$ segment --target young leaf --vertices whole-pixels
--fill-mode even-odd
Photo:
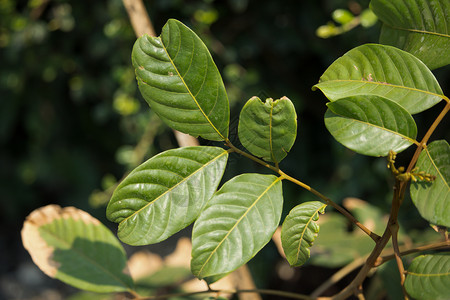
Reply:
[[[419,170],[437,177],[433,182],[426,182],[422,181],[412,182],[410,190],[411,197],[413,202],[422,216],[424,218],[432,224],[450,227],[450,146],[446,140],[439,140],[431,143],[422,151],[416,164]]]
[[[327,103],[328,109],[325,115],[325,124],[327,128],[336,140],[348,148],[361,154],[373,156],[386,156],[391,149],[399,153],[414,143],[417,132],[417,127],[411,115],[401,106],[387,99],[377,96],[354,96]]]
[[[303,265],[310,256],[310,251],[309,249],[312,245],[319,231],[319,227],[315,222],[319,217],[319,213],[323,214],[325,209],[326,205],[318,201],[311,201],[295,206],[290,212],[283,223],[282,227],[281,236],[282,245],[288,261],[291,266],[297,267]]]
[[[293,145],[296,137],[297,129],[297,118],[294,106],[286,96],[274,101],[269,97],[264,104],[258,97],[252,97],[245,105],[240,113],[238,132],[241,143],[246,148],[254,155],[262,158],[267,161],[274,162],[280,162],[287,154]]]
[[[313,89],[320,89],[331,102],[348,96],[363,95],[376,95],[384,97],[401,105],[411,114],[418,113],[427,109],[440,102],[444,95],[437,81],[425,64],[409,53],[394,47],[374,44],[366,44],[353,49],[337,60],[327,69]]]
[[[371,0],[371,7],[378,17],[382,20],[383,24],[380,37],[380,43],[394,46],[404,50],[414,55],[424,62],[431,70],[446,65],[450,63],[450,57],[449,53],[450,45],[450,2],[447,0]]]
[[[282,210],[282,191],[281,178],[272,175],[250,174],[242,174],[225,183],[219,191],[215,194],[197,220],[194,225],[192,236],[193,247],[192,251],[191,270],[193,274],[199,278],[211,277],[217,275],[221,275],[231,272],[247,262],[269,242],[279,223]]]
[[[152,37],[145,35],[139,38],[134,45],[132,53],[132,59],[141,93],[151,107],[166,124],[175,129],[194,136],[200,136],[206,139],[220,141],[226,139],[228,135],[229,115],[229,103],[222,79],[207,48],[196,34],[179,21],[171,19],[164,26],[160,37]]]
[[[216,190],[225,169],[228,153],[221,148],[216,147],[196,146],[169,150],[159,154],[148,160],[132,171],[116,189],[108,205],[106,214],[109,220],[119,223],[118,236],[124,242],[131,245],[145,245],[160,242],[192,223],[198,216],[200,212]]]
[[[415,299],[420,300],[443,300],[448,299],[450,292],[450,252],[445,252],[440,254],[424,255],[416,257],[413,261],[408,269],[405,284],[405,288],[409,295]]]
[[[126,264],[127,258],[124,250],[118,240],[104,225],[84,211],[71,207],[62,208],[56,205],[48,205],[32,212],[26,219],[21,233],[24,246],[30,254],[35,264],[48,276],[55,278],[80,289],[101,293],[106,292],[118,292],[132,290],[133,282],[128,272]]]

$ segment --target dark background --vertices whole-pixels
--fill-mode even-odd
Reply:
[[[76,291],[59,282],[49,279],[36,268],[21,243],[20,232],[25,217],[34,209],[49,204],[78,207],[91,213],[114,231],[117,227],[105,219],[105,209],[109,195],[106,190],[143,159],[177,146],[171,131],[159,122],[138,93],[130,56],[135,37],[123,5],[120,0],[98,1],[22,1],[0,0],[0,299],[62,299]],[[355,154],[334,141],[323,126],[326,98],[318,91],[312,93],[311,88],[330,64],[353,47],[378,40],[380,23],[368,29],[360,27],[337,37],[322,39],[316,36],[315,29],[330,21],[332,12],[338,8],[352,8],[355,13],[368,7],[369,1],[329,0],[281,1],[215,0],[154,0],[145,2],[157,34],[169,17],[178,19],[193,29],[207,44],[224,79],[232,108],[231,129],[235,129],[240,108],[253,95],[276,98],[287,96],[295,103],[299,123],[297,140],[290,154],[281,164],[281,169],[312,186],[338,203],[348,196],[363,198],[383,213],[389,212],[392,179],[383,158],[370,158]],[[333,272],[335,267],[309,265],[299,270],[291,280],[281,281],[274,270],[280,258],[272,244],[250,263],[258,286],[309,293]],[[410,202],[406,200],[401,218],[403,227],[412,232],[418,232],[427,226]],[[296,203],[315,199],[312,195],[288,183],[283,187],[286,201],[285,215]],[[266,172],[250,162],[232,155],[225,178],[249,171]],[[439,105],[416,116],[420,138],[443,106]],[[449,67],[434,71],[444,91],[448,95]],[[166,255],[173,250],[171,242],[147,248]],[[449,138],[448,121],[441,125],[433,138]],[[407,151],[399,157],[399,163],[406,163],[411,151]]]

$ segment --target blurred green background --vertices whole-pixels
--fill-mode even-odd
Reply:
[[[25,217],[34,209],[52,203],[64,206],[75,206],[89,212],[114,230],[116,226],[105,219],[105,207],[112,188],[123,175],[144,159],[177,145],[171,131],[158,120],[138,93],[130,56],[135,37],[122,2],[118,0],[89,1],[35,0],[24,1],[0,0],[0,294],[0,299],[51,299],[59,299],[76,291],[56,281],[48,279],[33,265],[29,256],[21,245],[20,230]],[[316,29],[330,21],[333,11],[340,8],[348,9],[357,14],[369,6],[369,0],[288,0],[284,1],[218,0],[153,0],[145,2],[157,34],[169,17],[178,19],[193,29],[206,43],[223,77],[232,107],[231,126],[232,139],[237,143],[235,135],[239,110],[251,96],[279,98],[286,95],[294,102],[299,119],[298,138],[290,154],[280,167],[339,203],[346,197],[358,197],[368,201],[381,216],[389,211],[392,179],[386,167],[386,159],[364,157],[347,150],[333,140],[323,125],[326,99],[320,92],[312,92],[311,87],[333,61],[355,46],[378,40],[380,24],[367,28],[358,27],[347,33],[328,39],[316,37]],[[283,282],[275,273],[280,257],[271,244],[250,263],[258,286],[303,292],[308,293],[341,264],[317,260]],[[400,218],[411,239],[422,236],[427,224],[421,220],[414,207],[407,200]],[[286,183],[284,190],[286,204],[285,215],[296,203],[314,199],[313,195]],[[236,156],[231,156],[225,179],[244,172],[265,170]],[[420,136],[443,106],[438,106],[416,117]],[[434,71],[444,91],[448,96],[450,73],[449,67]],[[449,122],[445,121],[438,129],[434,138],[449,138]],[[161,246],[148,246],[151,251],[165,251],[163,242]],[[399,157],[399,163],[406,162],[409,152]],[[348,231],[344,220],[344,231]]]

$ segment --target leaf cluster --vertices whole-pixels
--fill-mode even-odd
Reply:
[[[164,151],[138,166],[117,186],[105,212],[108,219],[118,224],[119,239],[130,245],[146,245],[161,242],[193,223],[191,273],[211,284],[248,262],[270,241],[281,221],[281,242],[284,253],[291,266],[301,266],[310,258],[310,250],[320,230],[317,221],[328,205],[332,206],[355,224],[377,244],[354,282],[339,295],[347,296],[360,285],[391,237],[401,277],[403,268],[398,247],[398,213],[410,179],[427,178],[431,180],[414,180],[411,189],[411,198],[424,220],[441,227],[450,227],[449,191],[450,169],[450,146],[446,140],[438,140],[428,144],[431,134],[450,108],[450,100],[443,92],[431,69],[448,64],[448,29],[450,21],[441,16],[450,15],[450,6],[437,0],[394,0],[395,5],[411,7],[405,20],[394,14],[399,9],[382,0],[372,0],[371,8],[384,23],[381,41],[394,45],[366,44],[353,48],[329,66],[313,89],[322,91],[328,100],[324,121],[329,132],[340,144],[361,155],[389,157],[389,167],[397,171],[391,214],[382,237],[372,232],[339,205],[301,181],[288,175],[279,168],[279,164],[288,154],[296,140],[298,118],[293,103],[285,96],[278,99],[251,97],[239,114],[238,137],[246,151],[235,146],[229,139],[230,112],[228,96],[220,74],[206,46],[194,32],[179,21],[170,18],[159,37],[141,36],[133,46],[132,59],[140,92],[151,108],[169,127],[196,137],[218,142],[224,146],[193,146]],[[448,293],[448,252],[416,258],[402,281],[406,292],[419,299],[425,299],[416,281],[427,286],[433,286],[434,300]],[[77,236],[65,237],[62,245],[53,239],[60,230],[78,226],[67,222],[64,212],[56,217],[51,212],[43,223],[32,229],[51,233],[40,235],[44,249],[75,245]],[[246,173],[235,176],[219,187],[229,156],[233,151],[273,171],[273,175]],[[287,180],[316,195],[321,201],[311,201],[296,205],[282,221],[283,197],[282,188]],[[445,100],[447,105],[420,141],[414,116]],[[393,154],[399,153],[414,145],[417,149],[408,167],[395,168]],[[64,268],[60,268],[52,275],[64,281],[89,290],[102,291],[101,284],[91,287],[87,281],[82,283],[59,274]],[[109,291],[133,291],[129,278],[121,276],[121,284],[113,284]],[[417,47],[418,39],[432,48],[430,58]],[[60,227],[46,228],[55,221],[65,223]],[[433,8],[431,16],[422,9],[425,5]]]

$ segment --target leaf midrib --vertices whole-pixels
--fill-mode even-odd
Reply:
[[[212,257],[218,250],[223,243],[234,230],[243,219],[253,208],[259,201],[277,182],[281,181],[282,177],[277,177],[275,181],[270,184],[256,199],[247,209],[243,215],[239,218],[228,232],[219,243],[213,250],[203,264],[200,269],[198,273],[198,277],[201,277],[201,274],[208,263]]]
[[[170,192],[196,174],[201,171],[212,163],[216,161],[224,155],[225,155],[229,152],[225,151],[219,155],[212,159],[207,163],[202,166],[198,169],[189,175],[160,195],[139,209],[129,216],[123,219],[119,224],[120,225],[125,222],[127,221],[135,215],[139,213],[150,205],[157,201],[159,199],[166,195],[166,194]]]
[[[305,228],[301,234],[299,245],[298,244],[296,255],[296,262],[298,262],[301,248],[301,243],[304,239],[303,237],[307,230],[309,225],[313,220],[313,219],[316,214],[318,215],[321,209],[327,206],[325,205],[327,204],[323,204],[322,206],[315,210],[315,211],[312,216],[308,219],[308,221],[305,226]]]
[[[415,33],[420,33],[425,34],[438,36],[446,38],[450,38],[450,35],[442,33],[429,31],[425,30],[416,29],[410,28],[406,28],[394,26],[390,25],[391,24],[384,23],[384,25],[391,28],[395,30],[399,30],[404,31]]]
[[[403,89],[418,92],[434,96],[436,96],[442,99],[447,99],[445,100],[450,101],[446,96],[442,94],[438,94],[428,91],[406,86],[396,85],[388,83],[383,83],[379,82],[362,80],[344,79],[329,79],[318,83],[316,86],[321,86],[319,85],[324,84],[332,82],[350,82],[355,83],[374,84],[380,86],[385,86],[389,87]]]
[[[160,40],[164,50],[171,63],[182,83],[197,106],[201,113],[210,125],[219,136],[222,140],[226,140],[226,139],[221,133],[214,125],[210,119],[204,111],[191,91],[189,87],[184,80],[179,71],[172,58],[169,54],[166,46],[160,36],[156,38],[160,39]],[[194,49],[196,44],[194,39],[193,44],[193,48],[194,46]],[[208,61],[207,68],[209,64],[208,56],[207,59],[207,63]],[[169,29],[169,36],[170,34],[170,27]],[[190,64],[189,69],[191,65],[192,64]],[[205,76],[206,78],[206,73]]]
[[[406,140],[412,143],[413,144],[420,144],[416,140],[402,134],[378,125],[373,124],[359,120],[349,117],[339,114],[330,109],[332,113],[338,116],[346,119],[351,120],[355,122],[363,124],[367,126],[376,128],[381,130],[386,131],[397,136]]]

